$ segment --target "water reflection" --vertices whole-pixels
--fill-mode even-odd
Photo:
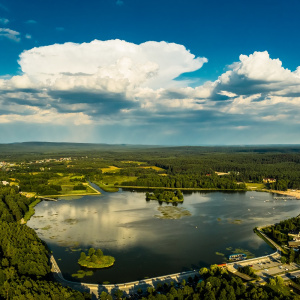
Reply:
[[[188,212],[176,219],[168,218],[161,218],[162,211],[172,210],[172,206],[164,203],[160,206],[156,201],[145,201],[145,191],[136,192],[122,191],[117,193],[94,196],[87,196],[70,201],[66,200],[55,202],[41,202],[36,208],[36,214],[28,223],[49,246],[57,259],[64,276],[73,280],[71,274],[76,272],[79,268],[77,261],[80,251],[90,247],[100,248],[106,253],[116,258],[116,263],[113,268],[105,270],[97,270],[92,277],[84,278],[84,281],[97,282],[109,281],[114,282],[124,282],[154,276],[172,273],[192,268],[223,262],[226,256],[231,253],[232,249],[239,248],[246,249],[257,256],[273,252],[270,248],[252,232],[255,226],[273,223],[296,215],[295,210],[299,209],[299,201],[276,201],[271,194],[254,192],[233,193],[211,192],[192,192],[184,193],[185,199],[183,203],[174,208]]]

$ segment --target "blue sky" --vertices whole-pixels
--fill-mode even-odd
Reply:
[[[300,4],[298,0],[282,1],[145,1],[141,0],[39,1],[0,1],[0,143],[27,141],[52,141],[184,145],[259,144],[300,143],[300,122],[298,117],[300,110],[300,63],[299,16]]]

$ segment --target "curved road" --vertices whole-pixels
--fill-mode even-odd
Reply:
[[[51,255],[50,260],[52,268],[51,269],[55,278],[65,286],[69,286],[76,290],[88,292],[98,299],[98,295],[103,291],[108,293],[112,293],[116,290],[119,289],[123,291],[127,294],[135,293],[140,289],[146,291],[148,287],[155,287],[159,283],[169,283],[172,281],[181,281],[184,279],[186,280],[190,277],[194,277],[195,275],[199,275],[199,270],[195,270],[191,271],[178,273],[157,277],[142,280],[119,284],[111,284],[105,285],[85,283],[81,283],[69,281],[64,278],[61,272],[53,255]],[[281,256],[280,254],[283,249],[278,245],[271,239],[264,234],[261,230],[262,227],[257,228],[257,229],[263,237],[271,243],[277,250],[276,252],[270,255],[264,256],[238,262],[241,263],[246,264],[250,262],[255,264],[255,261],[260,261],[269,257],[277,258]],[[230,263],[226,265],[229,272],[236,274],[235,275],[239,276],[235,267],[235,263]]]
[[[146,291],[148,287],[154,287],[160,283],[169,283],[172,281],[181,281],[184,279],[186,280],[190,277],[194,277],[195,275],[199,275],[199,270],[196,270],[178,273],[162,276],[136,281],[126,283],[118,284],[111,284],[105,285],[85,283],[79,283],[66,280],[63,276],[61,272],[53,255],[51,255],[50,260],[52,267],[52,271],[55,278],[59,281],[65,286],[69,286],[74,289],[91,293],[93,295],[98,298],[98,295],[103,291],[108,293],[112,293],[116,290],[119,289],[123,291],[127,294],[135,293],[140,289]]]

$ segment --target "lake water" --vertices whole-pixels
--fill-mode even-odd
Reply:
[[[115,265],[109,269],[94,270],[94,275],[82,278],[82,282],[101,283],[105,282],[116,283],[122,283],[157,276],[180,272],[224,262],[226,258],[237,249],[248,250],[256,256],[259,256],[275,252],[252,231],[255,226],[271,224],[299,214],[300,202],[296,200],[274,200],[275,195],[259,192],[184,192],[184,203],[174,208],[169,204],[165,203],[161,205],[155,201],[145,201],[145,191],[121,191],[117,193],[106,193],[96,196],[85,196],[72,200],[60,200],[56,202],[43,201],[35,207],[36,213],[28,223],[47,244],[52,251],[65,278],[76,281],[71,275],[81,269],[77,262],[81,252],[91,247],[103,249],[104,254],[115,256],[116,260]],[[183,216],[179,219],[168,219],[162,218],[162,212],[174,214],[182,211],[189,216]]]

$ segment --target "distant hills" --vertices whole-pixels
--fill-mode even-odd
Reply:
[[[52,142],[23,142],[21,143],[0,144],[0,155],[19,154],[17,153],[28,154],[32,154],[36,153],[43,154],[58,154],[90,152],[127,152],[131,151],[136,152],[169,152],[174,154],[179,153],[195,154],[211,152],[228,153],[238,152],[275,153],[295,153],[300,152],[300,145],[252,145],[230,146],[171,146],[149,145],[114,144],[97,143],[70,143],[62,142],[64,143]]]

